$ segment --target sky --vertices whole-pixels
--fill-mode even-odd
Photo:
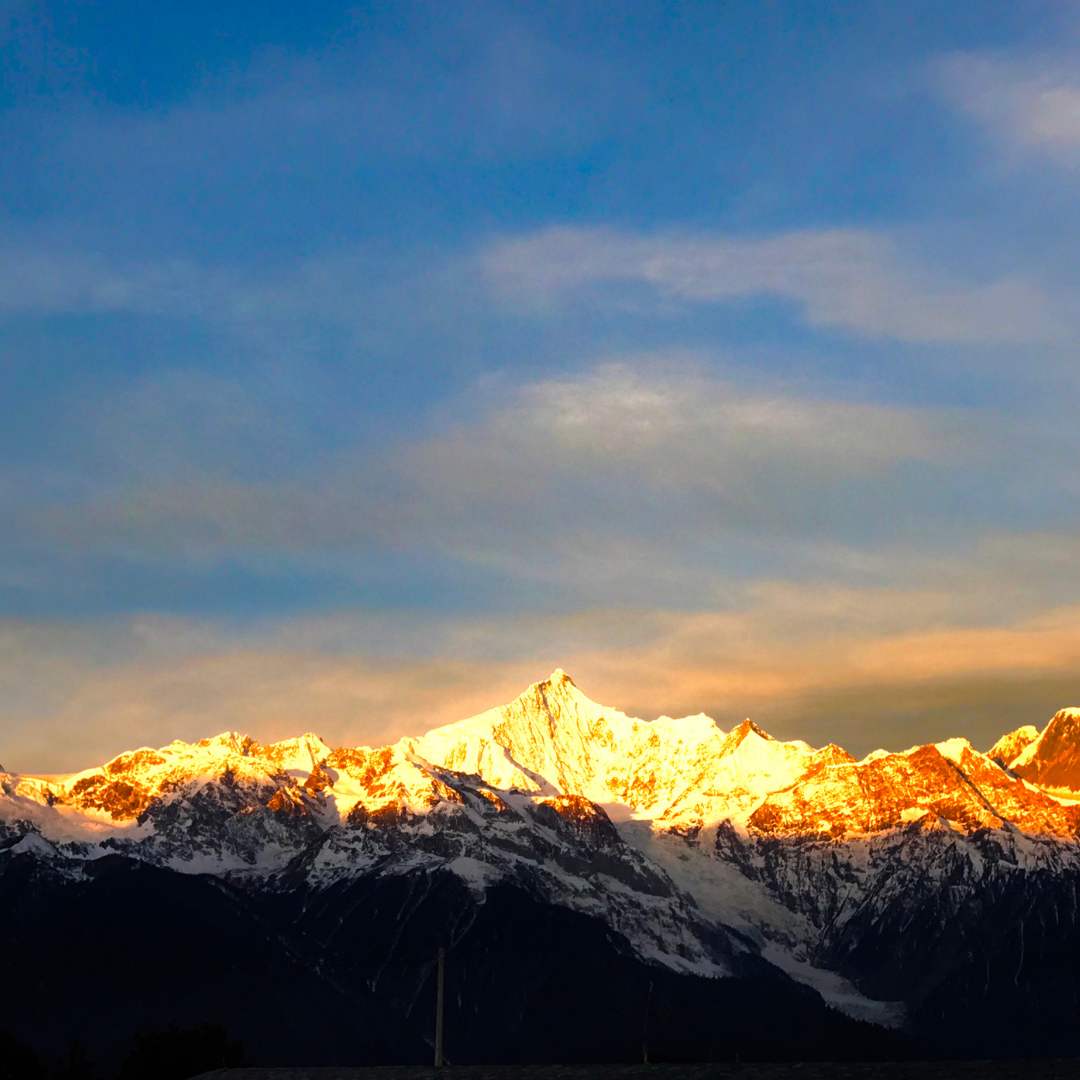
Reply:
[[[865,752],[962,735],[984,750],[1003,732],[1080,701],[1080,9],[1046,2],[524,2],[98,2],[0,0],[0,763],[20,772],[79,770],[127,749],[237,730],[264,741],[314,730],[332,744],[381,744],[500,704],[560,666],[594,699],[645,718],[707,711],[725,730],[749,716],[774,735]]]

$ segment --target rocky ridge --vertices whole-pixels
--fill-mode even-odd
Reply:
[[[74,879],[111,853],[187,874],[212,874],[251,890],[332,889],[335,883],[448,871],[465,882],[479,903],[496,882],[516,881],[544,902],[596,916],[627,940],[641,958],[677,971],[728,976],[748,957],[762,958],[854,1016],[897,1025],[943,984],[923,971],[925,941],[996,896],[1017,889],[1033,903],[1080,872],[1080,710],[1062,710],[1042,730],[1018,728],[983,755],[962,738],[857,760],[838,747],[776,741],[749,721],[726,733],[704,716],[643,722],[593,702],[560,670],[506,706],[389,746],[332,749],[312,734],[264,746],[237,734],[128,752],[97,768],[58,778],[0,774],[0,857],[31,857]],[[890,938],[902,928],[913,943],[910,956]],[[891,948],[889,965],[872,959]]]

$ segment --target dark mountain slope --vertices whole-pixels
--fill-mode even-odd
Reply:
[[[355,1059],[358,1052],[371,1061],[396,1059],[398,1026],[374,998],[361,1004],[318,974],[316,960],[265,919],[247,897],[216,878],[178,874],[115,856],[91,864],[94,876],[66,878],[26,855],[0,858],[0,950],[6,975],[0,982],[0,1009],[4,1025],[48,1055],[77,1038],[104,1068],[117,1066],[135,1032],[162,1029],[175,1019],[184,1026],[219,1020],[263,1061],[336,1063]]]
[[[429,1060],[434,998],[434,956],[440,941],[449,943],[446,1054],[454,1062],[639,1061],[646,1039],[654,1056],[690,1059],[788,1059],[894,1057],[911,1053],[905,1037],[848,1019],[759,960],[748,960],[745,977],[719,980],[683,975],[639,961],[628,944],[598,919],[541,902],[520,887],[494,886],[481,904],[454,875],[446,872],[368,879],[325,894],[239,890],[211,877],[183,875],[117,858],[95,863],[93,876],[64,877],[26,855],[5,857],[0,878],[0,951],[17,978],[0,980],[0,1006],[8,1027],[46,1053],[76,1037],[107,1067],[114,1066],[138,1031],[219,1019],[257,1064],[422,1063]]]

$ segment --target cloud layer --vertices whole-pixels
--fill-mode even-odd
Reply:
[[[219,380],[170,381],[171,413],[186,394],[192,414],[176,426],[147,419],[146,402],[97,431],[93,476],[72,477],[33,509],[23,506],[11,532],[34,550],[151,562],[168,558],[205,566],[231,561],[257,566],[275,558],[339,567],[374,551],[427,553],[564,589],[599,590],[600,602],[618,601],[617,588],[644,575],[663,581],[717,578],[717,555],[735,558],[737,545],[779,548],[893,536],[911,529],[924,494],[955,484],[958,471],[986,453],[976,418],[959,410],[920,409],[811,396],[784,385],[737,385],[692,362],[639,358],[602,364],[579,374],[467,394],[426,435],[325,455],[288,475],[260,473],[256,451],[244,451],[246,433],[264,423],[259,407]],[[111,462],[112,480],[102,484],[103,462]],[[866,514],[871,505],[889,516],[876,520]]]
[[[314,727],[332,742],[381,741],[506,699],[559,664],[597,698],[645,715],[706,709],[727,725],[749,713],[779,734],[840,740],[858,751],[961,732],[983,742],[1074,697],[1080,524],[1078,339],[1080,104],[1075,26],[1024,5],[883,6],[839,21],[810,7],[797,21],[749,19],[738,5],[629,5],[618,19],[587,5],[483,3],[374,9],[147,10],[138,32],[116,5],[83,5],[78,19],[45,19],[19,4],[1,49],[0,309],[0,761],[32,769],[81,765],[129,746],[241,727],[264,739]]]
[[[633,287],[645,290],[644,299],[706,304],[770,297],[798,304],[810,326],[840,328],[869,336],[930,343],[1042,342],[1059,340],[1067,331],[1048,297],[1032,282],[1006,278],[983,283],[960,282],[904,256],[884,234],[848,229],[798,231],[761,238],[678,235],[637,235],[606,229],[559,228],[495,244],[483,255],[483,267],[497,296],[525,307],[582,302],[582,295],[595,301],[633,303]]]
[[[1035,153],[1070,166],[1080,165],[1080,80],[1076,77],[1076,56],[1048,53],[1020,56],[1001,53],[970,53],[951,56],[941,64],[942,81],[947,97],[971,117],[984,125],[1008,150]]]

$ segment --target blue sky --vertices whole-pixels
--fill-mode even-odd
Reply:
[[[646,3],[141,4],[0,2],[0,762],[29,771],[76,767],[131,746],[240,728],[264,739],[313,728],[332,742],[380,741],[486,708],[562,665],[592,697],[643,715],[708,710],[725,728],[748,713],[779,736],[839,741],[858,752],[962,733],[978,744],[1080,698],[1080,534],[1078,530],[1080,22],[1067,4]]]

